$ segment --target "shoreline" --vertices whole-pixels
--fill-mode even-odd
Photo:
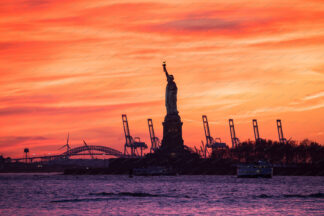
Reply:
[[[51,174],[56,175],[54,174],[65,175],[129,175],[129,169],[126,171],[120,171],[111,169],[107,167],[103,167],[101,168],[71,168],[59,170],[50,170],[46,169],[42,170],[27,169],[23,170],[0,170],[0,174],[41,174],[39,175],[46,174]],[[283,168],[273,167],[273,176],[324,176],[324,169],[320,170],[315,166],[306,169],[303,167],[293,167]],[[199,170],[176,172],[180,175],[204,175],[208,176],[213,175],[217,175],[221,176],[228,175],[236,175],[236,167],[232,167],[231,169],[221,169],[205,170],[197,171]]]

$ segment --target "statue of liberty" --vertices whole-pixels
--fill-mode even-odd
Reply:
[[[163,62],[163,68],[167,78],[168,83],[166,88],[165,103],[167,111],[167,115],[178,115],[177,104],[177,87],[175,81],[174,83],[174,79],[173,75],[169,75],[166,68],[166,64],[167,63]]]

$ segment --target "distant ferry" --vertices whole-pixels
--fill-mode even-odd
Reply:
[[[259,177],[268,178],[272,178],[273,174],[273,169],[271,165],[271,164],[268,163],[263,161],[259,161],[258,163],[254,164],[242,165],[238,165],[237,168],[237,177],[240,178],[255,178]]]

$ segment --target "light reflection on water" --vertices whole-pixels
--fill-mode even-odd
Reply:
[[[324,215],[324,177],[274,177],[270,179],[239,179],[234,176],[174,176],[152,177],[137,177],[101,175],[87,176],[66,176],[58,174],[0,174],[0,215],[288,215]]]

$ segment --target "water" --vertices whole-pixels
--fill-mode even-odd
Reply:
[[[324,177],[275,177],[271,179],[239,179],[234,176],[179,176],[147,177],[137,177],[101,175],[89,176],[66,176],[59,174],[0,174],[0,215],[136,215],[273,215],[324,215]]]

